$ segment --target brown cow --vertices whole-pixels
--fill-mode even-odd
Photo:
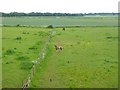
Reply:
[[[57,52],[58,51],[63,50],[62,46],[56,45],[54,45]]]

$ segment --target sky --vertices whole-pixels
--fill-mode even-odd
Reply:
[[[27,13],[32,12],[47,12],[56,13],[54,12],[58,13],[60,12],[61,13],[96,13],[107,12],[105,13],[114,12],[118,12],[118,3],[120,0],[1,0],[0,3],[0,12],[6,12],[4,13],[15,12],[23,12]]]

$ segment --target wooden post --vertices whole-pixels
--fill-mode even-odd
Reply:
[[[33,67],[33,76],[35,72],[35,64]]]
[[[22,88],[24,84],[24,80],[22,80]]]

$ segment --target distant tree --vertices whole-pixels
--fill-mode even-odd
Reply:
[[[54,28],[52,27],[54,26],[51,25],[47,26],[47,28]]]
[[[20,12],[22,13],[15,12],[7,13],[0,12],[1,13],[2,13],[2,16],[5,17],[15,17],[20,16],[18,17],[23,16],[78,16],[91,15],[118,15],[118,13],[112,13],[114,12],[110,13],[83,13],[85,14],[81,13],[55,13],[45,12],[47,13],[36,12],[26,13]]]

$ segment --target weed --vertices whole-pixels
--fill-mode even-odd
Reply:
[[[16,52],[12,49],[9,49],[3,54],[7,55],[11,55],[15,53]]]
[[[26,56],[19,56],[15,59],[22,61],[28,60],[30,58]]]
[[[24,70],[30,70],[31,69],[33,64],[29,62],[26,61],[21,63],[21,67],[20,68]]]

